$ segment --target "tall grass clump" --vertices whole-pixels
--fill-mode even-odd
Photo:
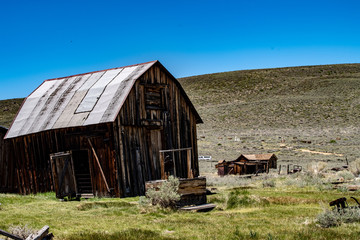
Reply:
[[[250,195],[250,192],[246,190],[241,190],[238,189],[231,191],[228,195],[226,203],[226,208],[228,209],[232,209],[240,207],[259,206],[264,206],[269,204],[269,203],[266,199],[260,198]]]
[[[21,226],[23,225],[11,225],[9,228],[9,232],[14,235],[19,236],[21,238],[26,239],[29,235],[38,233],[37,232],[37,230],[31,228],[27,225]]]
[[[360,222],[360,209],[358,208],[346,208],[348,209],[343,209],[338,211],[337,209],[331,210],[325,210],[317,216],[317,221],[320,226],[324,228],[334,227],[339,226],[343,223],[347,223]]]
[[[207,186],[215,186],[220,187],[218,186],[235,187],[245,187],[250,185],[251,183],[251,179],[247,178],[242,178],[236,175],[228,175],[221,177],[215,176],[217,177],[209,176],[207,178]]]
[[[326,167],[328,165],[324,162],[314,162],[310,163],[307,167],[307,172],[312,175],[316,175],[320,174]]]
[[[267,179],[262,182],[262,186],[265,188],[266,187],[271,187],[269,188],[275,187],[276,183],[275,185],[275,180],[273,179]]]
[[[241,191],[237,190],[233,191],[231,191],[228,196],[227,205],[227,209],[233,209],[242,206],[248,206],[253,202],[251,198],[249,196],[249,192],[245,190]]]
[[[152,205],[157,205],[163,208],[173,208],[173,210],[176,206],[176,203],[180,200],[180,196],[178,193],[179,183],[179,179],[176,178],[172,176],[170,176],[167,181],[162,182],[162,183],[159,189],[154,189],[156,188],[149,189],[146,193],[146,197],[149,198]]]
[[[337,177],[342,178],[345,180],[343,181],[353,180],[355,177],[353,173],[346,170],[341,171],[337,172]]]
[[[324,190],[328,190],[332,189],[331,183],[329,182],[330,180],[325,178],[324,175],[320,174],[314,174],[311,172],[308,172],[304,173],[297,173],[292,175],[288,175],[283,183],[287,186],[294,186],[302,188],[307,187],[312,187],[316,188],[321,191]]]

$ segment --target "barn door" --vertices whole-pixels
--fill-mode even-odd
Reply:
[[[71,152],[59,152],[61,153],[50,154],[50,160],[52,172],[55,193],[57,198],[63,198],[67,196],[71,197],[75,197],[77,192],[77,186],[75,177],[73,161]]]

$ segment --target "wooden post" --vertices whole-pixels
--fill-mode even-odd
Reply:
[[[26,240],[41,240],[46,236],[48,235],[49,228],[50,227],[46,225],[35,234],[32,234],[25,239]]]
[[[172,153],[172,157],[174,168],[174,177],[176,177],[176,165],[175,156],[174,152],[175,154],[174,150]]]
[[[287,174],[289,174],[290,170],[290,165],[288,163],[287,168]]]
[[[187,152],[187,166],[188,178],[193,178],[192,170],[191,165],[191,149],[188,149]]]
[[[91,142],[89,138],[88,137],[88,141],[91,147],[92,151],[94,155],[99,168],[101,174],[105,184],[108,192],[110,193],[110,189],[107,182],[103,171],[99,160]]]
[[[280,176],[281,172],[281,166],[283,165],[279,165],[279,169],[278,173]]]
[[[267,162],[266,167],[266,171],[268,175],[269,172],[269,162]]]
[[[187,150],[187,160],[188,162],[190,158],[190,164],[188,164],[188,169],[190,165],[190,170],[191,170],[191,153],[191,149],[193,148],[182,148],[178,149],[174,149],[164,150],[159,150],[161,156],[162,153],[168,152],[170,153],[171,151],[172,155],[172,159],[174,168],[174,176],[175,178],[177,174],[176,169],[175,152],[179,152],[179,156],[181,159],[180,152],[183,151]],[[166,173],[164,168],[164,174],[165,178],[163,179],[167,179]],[[164,156],[162,156],[163,158],[162,160],[160,158],[160,161],[165,161],[164,160]],[[189,171],[188,171],[188,174],[186,175],[189,175]],[[191,171],[191,174],[193,174],[192,171]]]
[[[161,175],[161,179],[164,179],[162,180],[166,179],[165,177],[165,173],[164,158],[164,153],[162,152],[160,152],[160,159]]]

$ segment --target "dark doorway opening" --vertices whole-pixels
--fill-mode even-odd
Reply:
[[[73,162],[74,166],[74,172],[77,185],[77,194],[92,194],[93,192],[92,186],[90,169],[89,162],[89,155],[87,150],[73,150],[72,153]]]

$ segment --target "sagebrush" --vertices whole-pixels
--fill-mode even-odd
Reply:
[[[14,235],[19,236],[21,238],[26,239],[29,235],[34,234],[38,231],[33,229],[27,225],[21,226],[23,225],[11,225],[9,228],[9,232]]]
[[[162,183],[159,189],[154,189],[156,188],[149,189],[146,193],[146,195],[150,200],[153,205],[159,205],[160,207],[167,208],[174,208],[176,207],[176,203],[180,200],[180,196],[178,192],[179,184],[179,179],[176,178],[172,176],[170,176],[167,180]]]
[[[336,210],[338,209],[330,210],[325,210],[317,216],[317,221],[321,227],[327,228],[332,227],[340,226],[343,223],[347,223],[360,222],[360,209],[358,208],[346,208],[348,209]]]

